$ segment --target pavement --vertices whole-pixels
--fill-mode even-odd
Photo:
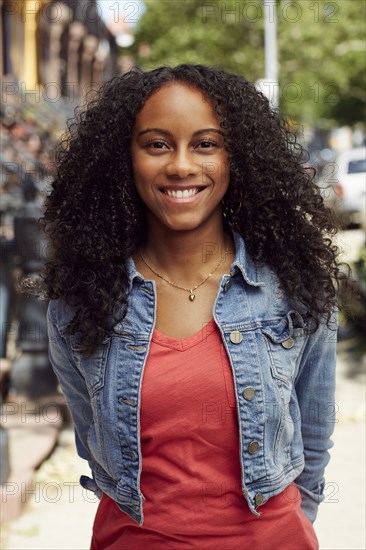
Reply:
[[[337,409],[335,430],[333,436],[334,446],[331,451],[331,459],[325,473],[326,482],[325,493],[325,502],[321,504],[315,526],[318,536],[321,550],[366,550],[366,527],[365,523],[366,513],[365,505],[366,499],[366,481],[365,477],[366,449],[365,401],[366,393],[366,356],[360,352],[357,341],[353,339],[348,339],[338,344],[337,379],[336,403]]]
[[[35,471],[51,454],[57,443],[59,432],[63,424],[62,409],[64,408],[62,396],[58,395],[51,401],[45,398],[32,402],[23,397],[9,395],[1,410],[1,426],[6,429],[6,433],[9,440],[9,457],[2,457],[3,463],[1,468],[6,468],[6,461],[9,465],[10,472],[5,483],[0,486],[1,516],[1,523],[10,521],[19,516],[27,499],[27,494],[32,486]]]
[[[78,483],[79,476],[88,472],[88,467],[85,461],[77,457],[75,448],[73,431],[71,427],[66,427],[60,432],[57,446],[49,459],[45,460],[34,476],[33,483],[23,495],[23,512],[18,518],[9,523],[4,523],[1,532],[1,550],[76,550],[89,549],[93,519],[96,512],[98,501],[93,494],[82,489]]]

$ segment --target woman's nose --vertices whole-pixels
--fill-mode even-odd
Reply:
[[[184,178],[196,175],[200,171],[200,167],[194,161],[193,154],[189,151],[180,149],[174,152],[174,154],[170,157],[165,169],[167,176],[171,177]]]

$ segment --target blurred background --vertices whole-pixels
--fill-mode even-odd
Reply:
[[[54,173],[55,148],[77,106],[104,81],[137,65],[145,69],[188,62],[212,65],[243,75],[268,97],[274,108],[279,108],[306,149],[305,163],[316,170],[316,181],[326,202],[340,214],[344,227],[337,237],[343,260],[351,265],[353,276],[350,288],[339,289],[343,306],[338,334],[338,383],[336,399],[336,425],[332,458],[326,474],[326,498],[315,525],[322,550],[346,550],[365,549],[365,417],[366,285],[365,208],[366,199],[365,54],[366,1],[362,0],[244,0],[238,1],[168,0],[0,0],[0,60],[1,82],[0,129],[0,228],[1,424],[0,434],[1,548],[8,549],[88,549],[97,500],[77,485],[80,474],[89,474],[86,463],[76,457],[71,421],[47,357],[46,302],[18,292],[18,283],[24,275],[37,276],[47,258],[47,245],[39,227],[43,199]]]

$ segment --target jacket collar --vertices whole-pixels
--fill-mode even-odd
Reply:
[[[251,258],[248,253],[245,246],[244,240],[238,232],[231,230],[235,246],[235,257],[230,269],[230,273],[233,277],[238,270],[242,275],[244,279],[249,285],[258,287],[259,286],[265,286],[265,283],[258,280],[258,266]],[[134,278],[143,282],[144,279],[140,272],[138,272],[132,257],[129,257],[126,262],[129,284],[129,290],[131,290]]]
[[[240,234],[232,229],[232,235],[234,240],[235,246],[235,256],[234,261],[231,266],[230,272],[232,276],[239,270],[247,283],[252,286],[265,286],[264,281],[258,280],[258,266],[252,259],[246,249],[244,240]]]

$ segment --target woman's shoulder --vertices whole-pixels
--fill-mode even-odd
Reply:
[[[71,305],[65,298],[61,297],[56,299],[51,299],[48,304],[47,315],[49,322],[56,326],[61,331],[71,322],[76,313],[77,309],[76,305]]]

